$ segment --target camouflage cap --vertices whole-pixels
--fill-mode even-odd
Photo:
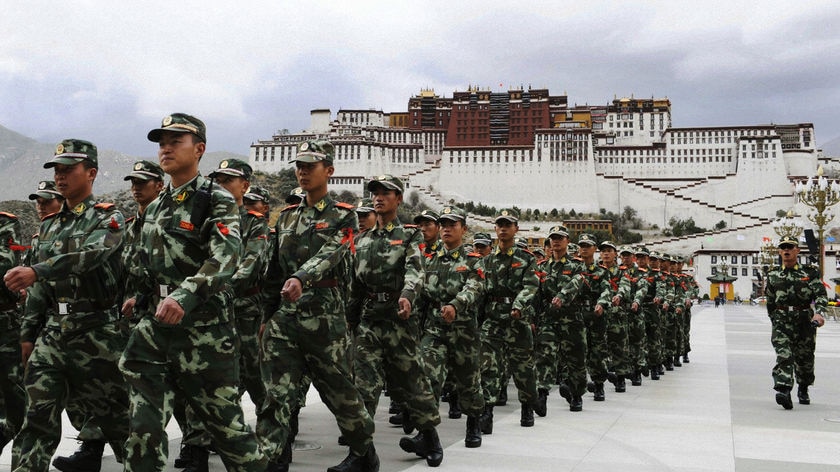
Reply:
[[[569,235],[568,230],[565,226],[561,225],[556,225],[558,226],[554,226],[549,229],[548,237],[550,238],[551,236],[558,235],[564,237],[568,237]]]
[[[298,146],[296,156],[289,162],[301,162],[308,163],[325,162],[331,165],[334,160],[334,147],[332,143],[326,140],[310,140],[302,142]]]
[[[296,187],[290,191],[290,193],[286,196],[285,201],[288,204],[294,204],[301,203],[306,197],[305,193],[301,187]]]
[[[618,247],[615,243],[611,242],[613,241],[605,240],[598,245],[599,250],[602,250],[607,247],[611,248],[614,250],[618,251]]]
[[[420,224],[420,222],[426,220],[431,221],[436,223],[440,217],[438,213],[429,209],[421,211],[421,213],[417,215],[412,219],[415,224]]]
[[[491,245],[492,241],[491,237],[489,233],[482,232],[474,233],[473,243],[474,245],[479,244],[487,245],[487,246]]]
[[[567,253],[572,254],[574,254],[578,252],[579,248],[579,246],[575,243],[570,242],[567,247]]]
[[[650,259],[659,260],[661,256],[660,255],[658,252],[654,251],[650,251],[649,254],[648,253]]]
[[[634,255],[635,253],[633,249],[631,247],[627,246],[623,246],[618,249],[619,254],[622,255],[628,254],[629,255]]]
[[[536,256],[540,256],[538,257],[544,258],[546,255],[544,250],[540,248],[538,248],[533,251],[533,252]]]
[[[85,160],[92,162],[93,166],[98,168],[98,156],[97,149],[95,145],[87,141],[76,139],[66,139],[56,145],[54,156],[52,160],[43,165],[44,168],[51,168],[57,165],[74,165]]]
[[[355,211],[358,213],[369,213],[374,211],[372,198],[365,198],[358,201],[356,205]]]
[[[383,174],[370,180],[367,185],[367,190],[371,192],[378,188],[383,188],[387,190],[393,190],[403,194],[404,188],[404,184],[398,177],[388,174]]]
[[[443,220],[448,220],[466,222],[467,215],[466,211],[460,208],[453,206],[445,206],[441,211],[438,221]]]
[[[777,245],[778,248],[780,248],[784,245],[792,245],[796,247],[800,246],[799,245],[799,241],[795,238],[789,235],[786,235],[781,237]]]
[[[529,248],[528,247],[528,243],[527,239],[523,237],[518,237],[520,238],[516,238],[515,243],[518,247],[525,249]]]
[[[223,160],[219,163],[219,167],[207,176],[214,179],[217,175],[222,174],[237,177],[241,177],[246,180],[250,180],[253,170],[249,164],[239,159],[232,158]]]
[[[163,131],[169,131],[179,133],[190,133],[198,137],[201,142],[206,142],[206,125],[199,119],[190,115],[182,113],[173,113],[163,118],[161,122],[161,126],[148,132],[147,137],[149,141],[155,142],[159,142]]]
[[[644,246],[639,246],[635,248],[635,253],[638,257],[640,255],[642,256],[646,256],[650,255],[650,251]]]
[[[57,191],[55,182],[51,180],[46,180],[44,181],[40,181],[38,185],[38,190],[34,193],[30,194],[28,198],[31,200],[34,200],[40,197],[46,199],[53,199],[58,198],[63,200],[64,198],[62,194]]]
[[[242,197],[247,200],[268,202],[270,198],[270,191],[262,186],[255,185],[251,185],[248,192]]]
[[[500,220],[504,220],[509,221],[513,223],[518,223],[518,219],[519,215],[517,211],[512,209],[504,209],[494,218],[494,223],[498,223]]]
[[[597,242],[593,234],[585,233],[580,233],[578,240],[578,245],[586,245],[597,246]]]
[[[164,178],[164,173],[161,167],[156,163],[146,160],[143,160],[135,162],[133,169],[128,175],[124,177],[124,180],[138,179],[146,181],[153,180],[158,180],[162,181]]]

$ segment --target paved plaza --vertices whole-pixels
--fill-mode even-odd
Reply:
[[[817,345],[816,384],[811,390],[812,404],[787,411],[775,404],[770,373],[775,358],[770,343],[770,324],[763,306],[727,305],[717,308],[710,304],[693,308],[690,363],[665,374],[659,382],[646,379],[641,387],[628,386],[626,393],[617,394],[608,388],[606,402],[593,402],[590,394],[584,397],[584,412],[572,413],[555,389],[549,398],[547,418],[537,418],[533,428],[519,427],[519,405],[514,402],[495,409],[494,434],[484,436],[482,448],[466,449],[463,444],[465,421],[446,418],[446,404],[442,409],[443,422],[439,429],[445,455],[441,471],[549,471],[602,472],[606,470],[637,471],[714,471],[763,472],[786,471],[840,471],[840,321],[829,320],[819,331]],[[345,458],[347,448],[337,445],[338,430],[331,415],[312,389],[300,417],[300,431],[292,471],[323,471]],[[397,444],[403,431],[387,424],[387,398],[383,398],[377,416],[376,447],[381,459],[381,472],[427,470],[426,462],[401,451]],[[76,447],[72,429],[66,421],[58,454],[70,454]],[[170,425],[170,468],[178,449],[180,432],[173,421]],[[103,460],[103,472],[123,470],[111,455]],[[0,458],[0,470],[9,469],[10,457],[8,446]],[[225,470],[217,456],[211,456],[211,471]],[[254,422],[253,404],[245,403],[249,421]],[[509,386],[510,397],[516,399],[514,386]]]

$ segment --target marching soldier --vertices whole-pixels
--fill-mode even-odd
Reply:
[[[4,421],[0,425],[0,452],[13,439],[20,429],[24,421],[25,395],[22,379],[23,371],[21,360],[19,295],[3,286],[0,289],[0,416]],[[21,228],[17,217],[10,213],[0,211],[0,271],[4,275],[13,268],[19,265],[24,247],[19,243]]]

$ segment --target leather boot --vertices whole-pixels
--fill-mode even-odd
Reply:
[[[351,451],[345,459],[340,463],[327,469],[327,472],[379,472],[380,461],[373,444],[371,444],[365,454],[361,456],[357,456]]]
[[[665,370],[668,371],[673,371],[674,369],[674,365],[672,359],[669,358],[666,362],[665,365]]]
[[[578,396],[576,396],[571,399],[570,404],[570,411],[574,412],[578,412],[582,411],[582,397]]]
[[[437,432],[435,428],[429,428],[431,429],[424,430],[422,434],[425,441],[425,458],[428,466],[433,467],[438,467],[441,463],[443,459],[443,449]]]
[[[677,367],[681,367],[682,365],[682,363],[680,361],[680,356],[676,355],[678,356],[674,356],[673,363],[674,366]]]
[[[479,422],[479,416],[467,416],[466,427],[465,447],[470,448],[476,448],[481,446],[482,442],[482,434]]]
[[[482,433],[488,435],[492,434],[493,430],[493,405],[485,405],[485,409],[483,413],[480,418],[480,429]]]
[[[687,352],[683,356],[683,360],[681,361],[685,364],[690,363],[689,357]]]
[[[496,401],[495,406],[505,406],[507,403],[507,385],[505,385],[501,390],[498,396]]]
[[[459,419],[462,417],[462,413],[459,402],[458,394],[455,392],[451,392],[448,399],[449,407],[448,417],[451,419]]]
[[[397,403],[393,401],[391,401],[389,407],[389,414],[396,414],[401,412],[402,410],[402,406]]]
[[[60,456],[55,458],[52,463],[55,468],[63,472],[78,472],[99,471],[101,468],[101,461],[105,444],[105,441],[83,441],[77,451],[73,454],[69,456]]]
[[[559,382],[559,393],[567,402],[571,404],[573,400],[573,396],[572,396],[570,387],[564,382]]]
[[[192,462],[187,467],[183,469],[183,472],[208,472],[209,450],[205,447],[195,447],[192,452]]]
[[[620,375],[618,375],[614,384],[615,386],[615,392],[619,393],[623,393],[626,392],[626,384],[624,376]]]
[[[179,468],[184,468],[188,466],[192,461],[192,449],[196,446],[187,445],[182,443],[180,449],[179,456],[175,459],[174,463],[174,467]]]
[[[534,412],[539,416],[544,418],[547,414],[547,405],[548,389],[538,389],[538,398],[536,403],[534,406]]]
[[[793,409],[793,404],[790,393],[791,387],[778,387],[775,396],[776,403],[784,407],[784,409],[789,410]]]
[[[799,404],[804,405],[810,405],[810,399],[808,390],[808,386],[804,385],[798,385],[798,400]]]
[[[420,457],[425,457],[427,452],[425,438],[423,432],[419,432],[413,437],[404,437],[400,439],[399,444],[400,448],[409,453],[414,453]]]
[[[534,426],[534,411],[532,405],[529,403],[521,403],[521,416],[520,425],[523,427],[530,427]]]
[[[650,376],[651,380],[659,380],[660,378],[658,367],[654,366],[650,368]]]
[[[594,401],[605,401],[605,395],[604,386],[603,382],[594,382],[594,392],[593,390],[594,397]]]
[[[634,386],[641,386],[642,384],[642,375],[640,370],[637,370],[632,374],[631,379],[631,385]]]

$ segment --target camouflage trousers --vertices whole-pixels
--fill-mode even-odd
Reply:
[[[17,434],[23,424],[25,411],[25,393],[23,383],[23,370],[21,362],[20,333],[17,319],[19,312],[15,309],[0,313],[0,421],[0,451]]]
[[[506,362],[509,367],[518,391],[518,398],[521,403],[532,403],[537,400],[536,374],[534,362],[534,336],[530,323],[523,319],[516,320],[510,317],[498,318],[491,317],[484,321],[481,331],[481,370],[483,394],[486,404],[495,404],[498,399],[501,383],[507,381],[504,367]]]
[[[239,392],[241,396],[247,391],[259,414],[265,399],[266,393],[260,370],[260,356],[259,331],[262,321],[261,298],[258,294],[250,297],[239,298],[234,301],[234,318],[236,322],[236,331],[240,341],[240,381]]]
[[[161,471],[165,469],[168,453],[168,439],[165,428],[173,413],[176,393],[183,396],[188,406],[201,422],[228,470],[243,472],[263,471],[267,463],[264,455],[260,452],[254,434],[245,422],[238,394],[239,365],[237,356],[238,342],[231,322],[201,326],[164,325],[149,315],[142,319],[132,333],[119,365],[128,382],[131,402],[130,433],[126,445],[125,471]]]
[[[662,310],[663,322],[662,326],[663,330],[663,356],[666,362],[676,356],[679,351],[679,343],[680,339],[679,334],[679,315],[676,314],[673,307],[669,307],[668,311]]]
[[[794,379],[799,386],[811,386],[815,379],[814,371],[816,340],[816,328],[810,325],[810,321],[813,314],[809,309],[792,312],[776,310],[769,314],[772,326],[771,337],[771,342],[776,353],[776,363],[772,370],[772,374],[775,388],[786,387],[793,387]]]
[[[662,328],[661,327],[660,308],[656,304],[652,303],[644,303],[642,307],[645,323],[645,333],[647,357],[647,367],[660,366],[663,362],[661,335]]]
[[[72,332],[63,332],[48,325],[42,332],[29,359],[25,376],[27,399],[27,414],[21,430],[15,441],[19,443],[21,452],[19,471],[47,471],[61,435],[61,414],[69,401],[73,401],[84,418],[89,416],[102,430],[118,458],[123,456],[123,445],[128,435],[128,414],[129,402],[124,379],[118,368],[119,356],[124,346],[125,340],[114,323],[110,322],[96,326],[87,325],[82,329]]]
[[[621,307],[612,307],[605,310],[606,322],[606,335],[609,358],[608,368],[618,375],[627,376],[632,373],[633,370],[629,355],[628,320],[628,313]]]
[[[398,319],[395,309],[393,317],[387,319],[380,317],[371,318],[363,316],[356,332],[355,357],[355,383],[371,416],[374,415],[380,394],[387,380],[393,400],[403,404],[410,417],[411,424],[422,430],[433,428],[440,423],[438,404],[423,363],[419,346],[419,319],[412,317],[407,320]]]
[[[538,328],[537,340],[535,346],[537,383],[539,388],[549,390],[554,383],[558,372],[562,381],[569,386],[573,395],[580,396],[586,391],[586,357],[587,347],[584,323],[576,311],[564,309],[560,311],[549,310]]]
[[[647,350],[646,327],[644,314],[641,308],[634,313],[629,307],[626,312],[628,325],[628,356],[631,372],[635,372],[643,370],[647,364]]]
[[[460,406],[468,416],[477,416],[482,413],[485,405],[481,384],[480,359],[480,335],[476,320],[473,318],[468,320],[458,321],[448,324],[439,319],[428,319],[426,331],[421,344],[424,362],[438,407],[445,384],[452,381],[452,392],[457,393]]]
[[[590,308],[585,308],[581,314],[586,327],[587,348],[586,365],[591,379],[596,382],[603,382],[607,380],[607,368],[609,357],[609,353],[606,336],[607,326],[607,317],[610,316],[606,311],[600,316],[596,316]]]
[[[324,403],[336,418],[341,433],[354,453],[362,456],[372,443],[374,424],[366,409],[363,401],[351,378],[347,357],[348,345],[347,324],[343,313],[314,315],[300,311],[281,311],[270,318],[262,339],[262,351],[261,370],[267,394],[263,409],[258,418],[257,433],[263,448],[271,460],[279,458],[289,439],[289,423],[292,411],[298,407],[298,399],[306,393],[300,390],[309,388],[309,378],[318,391]]]
[[[685,355],[686,354],[691,351],[690,342],[690,334],[691,320],[692,316],[690,307],[685,309],[683,316],[682,331],[682,345],[681,354]]]

